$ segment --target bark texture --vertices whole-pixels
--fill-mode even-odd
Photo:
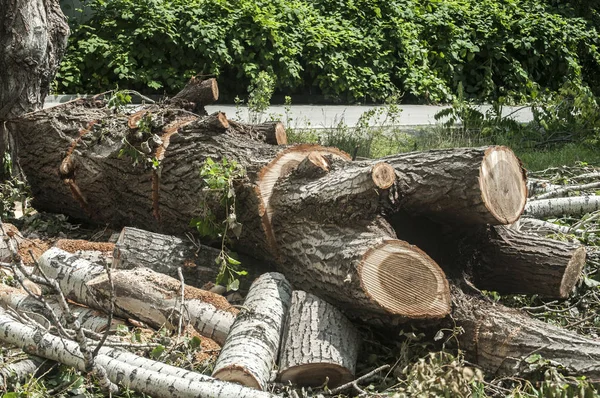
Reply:
[[[65,51],[69,32],[68,24],[57,0],[0,0],[0,7],[0,86],[0,155],[4,156],[7,151],[12,159],[13,167],[18,171],[18,151],[14,134],[21,133],[12,126],[3,122],[41,108]],[[9,176],[3,166],[0,170],[0,177],[3,180]]]
[[[175,236],[160,234],[129,227],[124,227],[116,244],[113,256],[113,266],[118,269],[133,269],[137,267],[145,267],[178,279],[178,268],[181,267],[186,284],[191,286],[200,287],[215,280],[220,268],[215,264],[215,260],[220,254],[220,250],[187,239],[183,239]],[[266,271],[267,267],[254,259],[243,255],[238,255],[238,260],[242,263],[242,267],[252,274],[257,273],[262,270]]]
[[[292,290],[291,286],[282,274],[276,273],[266,273],[254,281],[249,291],[241,311],[233,325],[214,368],[213,377],[221,380],[234,382],[261,390],[265,389],[270,379],[272,370],[276,362],[284,323],[290,303]]]
[[[394,206],[415,214],[422,214],[434,218],[466,224],[511,224],[519,218],[525,206],[527,195],[525,172],[519,160],[509,148],[501,146],[478,148],[461,148],[445,150],[436,150],[395,155],[379,159],[395,168],[399,176],[399,186],[397,197],[391,197]]]
[[[223,343],[237,313],[222,296],[190,287],[186,287],[184,293],[185,304],[180,303],[180,281],[147,269],[140,268],[135,270],[113,272],[112,276],[115,289],[115,315],[124,318],[135,318],[157,327],[166,326],[176,330],[182,307],[186,318],[199,333],[214,340],[219,343]],[[110,289],[108,280],[103,268],[53,247],[45,253],[38,261],[42,270],[50,277],[57,280],[65,296],[77,302],[105,312],[110,308]]]
[[[192,77],[184,88],[184,89],[167,102],[172,105],[180,106],[200,115],[207,115],[204,106],[214,103],[218,100],[219,96],[218,84],[215,78],[204,80],[196,77]]]
[[[333,306],[313,295],[302,291],[293,291],[290,309],[285,326],[279,364],[280,371],[279,376],[283,383],[290,381],[295,385],[304,386],[322,386],[328,378],[328,387],[332,388],[350,381],[354,378],[357,358],[360,345],[359,333],[349,320],[338,310]]]
[[[44,372],[50,367],[53,362],[34,356],[28,356],[30,357],[9,363],[4,363],[0,368],[0,387],[5,389],[13,386],[17,384],[23,384],[31,377]]]
[[[230,383],[225,383],[198,373],[178,370],[195,377],[176,377],[168,371],[150,370],[145,366],[139,366],[140,363],[146,364],[151,363],[150,368],[159,369],[167,369],[173,367],[127,353],[123,357],[123,361],[113,358],[123,351],[103,347],[95,359],[96,363],[105,369],[110,380],[114,383],[155,397],[194,398],[228,398],[232,397],[253,398],[261,398],[274,397],[272,394],[258,391]],[[3,343],[17,346],[29,353],[59,362],[74,367],[80,371],[85,371],[85,363],[76,342],[60,338],[44,331],[21,324],[13,319],[0,308],[0,339]]]
[[[493,303],[478,297],[469,296],[453,287],[453,318],[457,326],[463,327],[465,332],[459,336],[460,347],[467,352],[470,358],[493,376],[510,376],[526,370],[529,364],[524,360],[532,354],[540,354],[544,359],[555,361],[563,366],[570,374],[589,377],[594,382],[600,382],[600,342],[580,336],[556,326],[534,319],[522,312]]]
[[[473,273],[475,277],[475,284],[481,289],[497,291],[502,294],[536,294],[550,298],[566,298],[569,294],[579,279],[582,270],[585,264],[586,254],[585,247],[577,244],[549,239],[530,234],[524,233],[501,226],[489,228],[474,250],[475,257],[472,261]]]

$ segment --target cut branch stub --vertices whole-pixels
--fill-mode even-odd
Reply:
[[[398,198],[391,198],[391,207],[446,220],[471,224],[511,224],[519,218],[525,207],[527,196],[525,172],[519,160],[509,148],[501,146],[479,148],[462,148],[411,153],[390,156],[380,159],[393,166],[398,175]]]
[[[213,78],[205,80],[196,77],[192,77],[181,91],[168,101],[171,104],[181,106],[201,115],[205,115],[204,106],[216,102],[219,97],[219,93],[217,81]],[[187,106],[188,103],[192,106]]]
[[[268,122],[252,125],[230,120],[229,122],[235,130],[250,137],[255,140],[264,142],[273,145],[286,145],[288,142],[285,127],[282,122]]]
[[[302,291],[294,291],[283,335],[283,341],[279,360],[280,370],[279,377],[283,383],[290,381],[295,385],[306,386],[322,386],[328,378],[328,387],[332,388],[350,381],[354,378],[356,364],[360,343],[359,333],[350,321],[338,310],[333,306],[315,296]]]

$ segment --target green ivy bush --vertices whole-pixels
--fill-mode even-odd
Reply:
[[[534,99],[543,91],[556,92],[566,82],[589,87],[597,95],[600,91],[600,59],[598,27],[590,20],[582,18],[578,1],[539,0],[223,0],[87,0],[95,15],[84,23],[73,22],[69,47],[55,83],[57,92],[98,92],[119,86],[149,93],[175,93],[194,74],[218,76],[221,93],[230,98],[243,92],[263,72],[275,77],[275,93],[321,95],[333,100],[354,102],[381,101],[392,95],[403,94],[405,101],[427,103],[447,102],[452,100],[460,84],[468,98],[487,100],[502,98],[516,102]]]

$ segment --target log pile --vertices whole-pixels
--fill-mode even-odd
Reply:
[[[133,114],[116,114],[101,100],[80,100],[24,116],[10,123],[19,134],[21,164],[31,184],[36,209],[65,214],[80,220],[123,228],[114,248],[112,270],[54,247],[37,260],[40,274],[57,282],[65,297],[89,308],[180,333],[183,324],[224,346],[211,377],[186,374],[171,368],[182,397],[196,387],[201,397],[217,388],[243,396],[271,396],[266,390],[272,380],[302,386],[338,386],[354,379],[361,337],[354,325],[384,326],[445,324],[450,319],[465,330],[459,338],[468,355],[482,368],[502,375],[516,373],[523,360],[533,352],[543,352],[545,358],[567,364],[571,373],[600,379],[600,368],[585,363],[590,358],[600,362],[600,343],[550,327],[519,312],[489,302],[472,291],[478,289],[566,298],[579,278],[586,256],[584,247],[520,232],[506,227],[518,221],[524,212],[542,212],[527,202],[528,191],[525,171],[511,150],[503,146],[441,150],[395,155],[372,161],[352,161],[349,155],[337,149],[308,144],[288,146],[285,130],[279,122],[251,126],[229,120],[222,112],[206,116],[203,106],[217,97],[216,81],[192,81],[180,94],[163,104],[147,106]],[[215,248],[215,241],[187,239],[191,221],[208,208],[221,221],[235,212],[233,222],[243,226],[228,237],[254,281],[240,310],[232,307],[223,296],[208,290],[221,270],[215,259],[221,257],[223,248]],[[223,210],[221,199],[208,189],[198,172],[207,160],[235,162],[245,170],[244,176],[232,182],[235,208]],[[48,351],[30,350],[34,354],[82,368],[81,359]],[[0,294],[0,305],[16,310],[29,301],[8,291]],[[157,364],[130,357],[119,362],[128,366],[135,361],[153,378]],[[99,363],[106,365],[109,378],[120,372],[108,359],[114,352],[100,350]],[[0,329],[17,327],[8,313],[0,313]],[[29,339],[12,334],[5,342],[25,347]],[[136,384],[133,376],[131,387],[160,395],[155,386]],[[27,326],[18,326],[26,337],[33,333]],[[463,292],[465,274],[471,293]],[[48,334],[48,348],[58,344]],[[229,382],[239,383],[250,388],[232,386]]]

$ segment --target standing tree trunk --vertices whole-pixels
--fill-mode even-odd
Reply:
[[[0,155],[3,156],[8,150],[14,163],[17,159],[15,142],[10,132],[14,130],[3,122],[41,108],[65,50],[69,33],[68,25],[57,0],[0,0],[0,71]],[[8,176],[3,166],[0,170],[0,176],[3,180]]]

